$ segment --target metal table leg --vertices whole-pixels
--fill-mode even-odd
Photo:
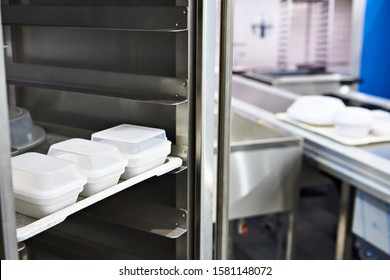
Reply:
[[[349,259],[351,258],[352,246],[352,237],[351,228],[352,224],[353,204],[353,197],[355,191],[347,182],[342,182],[341,189],[340,207],[339,216],[337,237],[336,244],[336,251],[335,258],[336,260]]]
[[[292,202],[291,209],[288,215],[288,230],[287,234],[286,255],[286,260],[290,260],[294,259],[295,252],[296,238],[296,233],[297,217],[299,204],[300,190],[298,184],[294,189],[293,193],[292,194]]]

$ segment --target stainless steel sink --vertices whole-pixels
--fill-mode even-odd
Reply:
[[[230,171],[229,216],[230,219],[235,219],[282,211],[291,210],[292,194],[300,170],[302,150],[302,139],[261,120],[251,119],[236,112],[232,116],[231,153]]]

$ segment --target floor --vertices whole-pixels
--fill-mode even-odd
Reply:
[[[340,191],[339,186],[340,182],[314,169],[311,165],[304,162],[302,170],[304,170],[298,181],[300,188],[300,195],[298,215],[297,219],[296,242],[295,254],[294,259],[301,260],[330,260],[334,259],[339,207],[339,195]],[[285,259],[286,237],[288,223],[287,218],[287,213],[279,213],[265,216],[254,217],[231,222],[231,242],[230,259]],[[351,259],[382,259],[389,260],[390,256],[366,242],[356,237],[355,236]]]
[[[328,206],[329,195],[325,193],[306,193],[302,192],[297,225],[296,240],[295,259],[304,260],[314,260],[321,259],[325,260],[334,258],[337,223],[337,216]],[[287,221],[287,214],[275,214],[268,216],[264,216],[246,219],[243,221],[236,221],[231,223],[234,233],[233,251],[232,254],[234,259],[284,259],[283,253],[285,246],[285,226],[283,226]],[[238,232],[244,223],[248,230],[246,234]]]

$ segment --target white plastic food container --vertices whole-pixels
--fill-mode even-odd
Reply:
[[[337,133],[342,136],[352,138],[356,138],[363,137],[367,136],[370,130],[373,119],[371,112],[367,109],[358,107],[345,107],[344,109],[340,110],[336,113],[334,117],[334,121]]]
[[[124,157],[127,159],[127,166],[123,175],[122,176],[123,179],[128,179],[160,165],[164,163],[171,150],[171,142],[167,140],[165,131],[161,129],[125,124],[92,134],[92,141],[102,142],[116,146]]]
[[[21,152],[33,147],[37,146],[45,140],[45,132],[40,126],[34,125],[30,115],[29,111],[23,108],[11,106],[9,109],[9,121],[11,141],[11,146]]]
[[[114,146],[102,143],[94,142],[89,140],[74,138],[52,145],[48,151],[48,155],[72,161],[83,175],[87,177],[87,183],[84,187],[83,192],[79,195],[86,197],[93,195],[101,191],[118,183],[120,176],[124,172],[127,165],[127,160],[123,158],[118,149]]]
[[[13,189],[15,200],[15,207],[17,212],[37,218],[41,218],[59,210],[76,202],[78,196],[87,180],[85,176],[81,175],[74,164],[69,161],[37,153],[26,153],[21,155],[13,157],[11,161],[13,185]]]
[[[373,135],[380,136],[390,136],[390,119],[375,119],[371,125],[371,132]]]
[[[373,116],[374,120],[386,120],[390,121],[390,113],[386,111],[382,110],[375,109],[377,110],[372,110],[371,112]]]
[[[345,107],[344,103],[340,99],[332,97],[324,96],[300,96],[287,110],[287,115],[291,118],[303,122],[314,125],[333,125],[333,121],[334,115],[337,111]]]

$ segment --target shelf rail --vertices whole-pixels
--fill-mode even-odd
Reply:
[[[187,7],[180,6],[172,7],[144,7],[122,6],[68,6],[63,6],[57,5],[53,6],[47,5],[2,5],[3,25],[41,26],[84,28],[113,29],[121,30],[138,31],[171,32],[179,32],[188,30],[187,13],[188,15]]]
[[[7,63],[7,83],[11,85],[54,89],[61,90],[121,98],[130,99],[145,102],[169,105],[178,105],[187,101],[187,83],[185,79],[157,76],[139,75],[135,74],[70,68],[17,63]]]

